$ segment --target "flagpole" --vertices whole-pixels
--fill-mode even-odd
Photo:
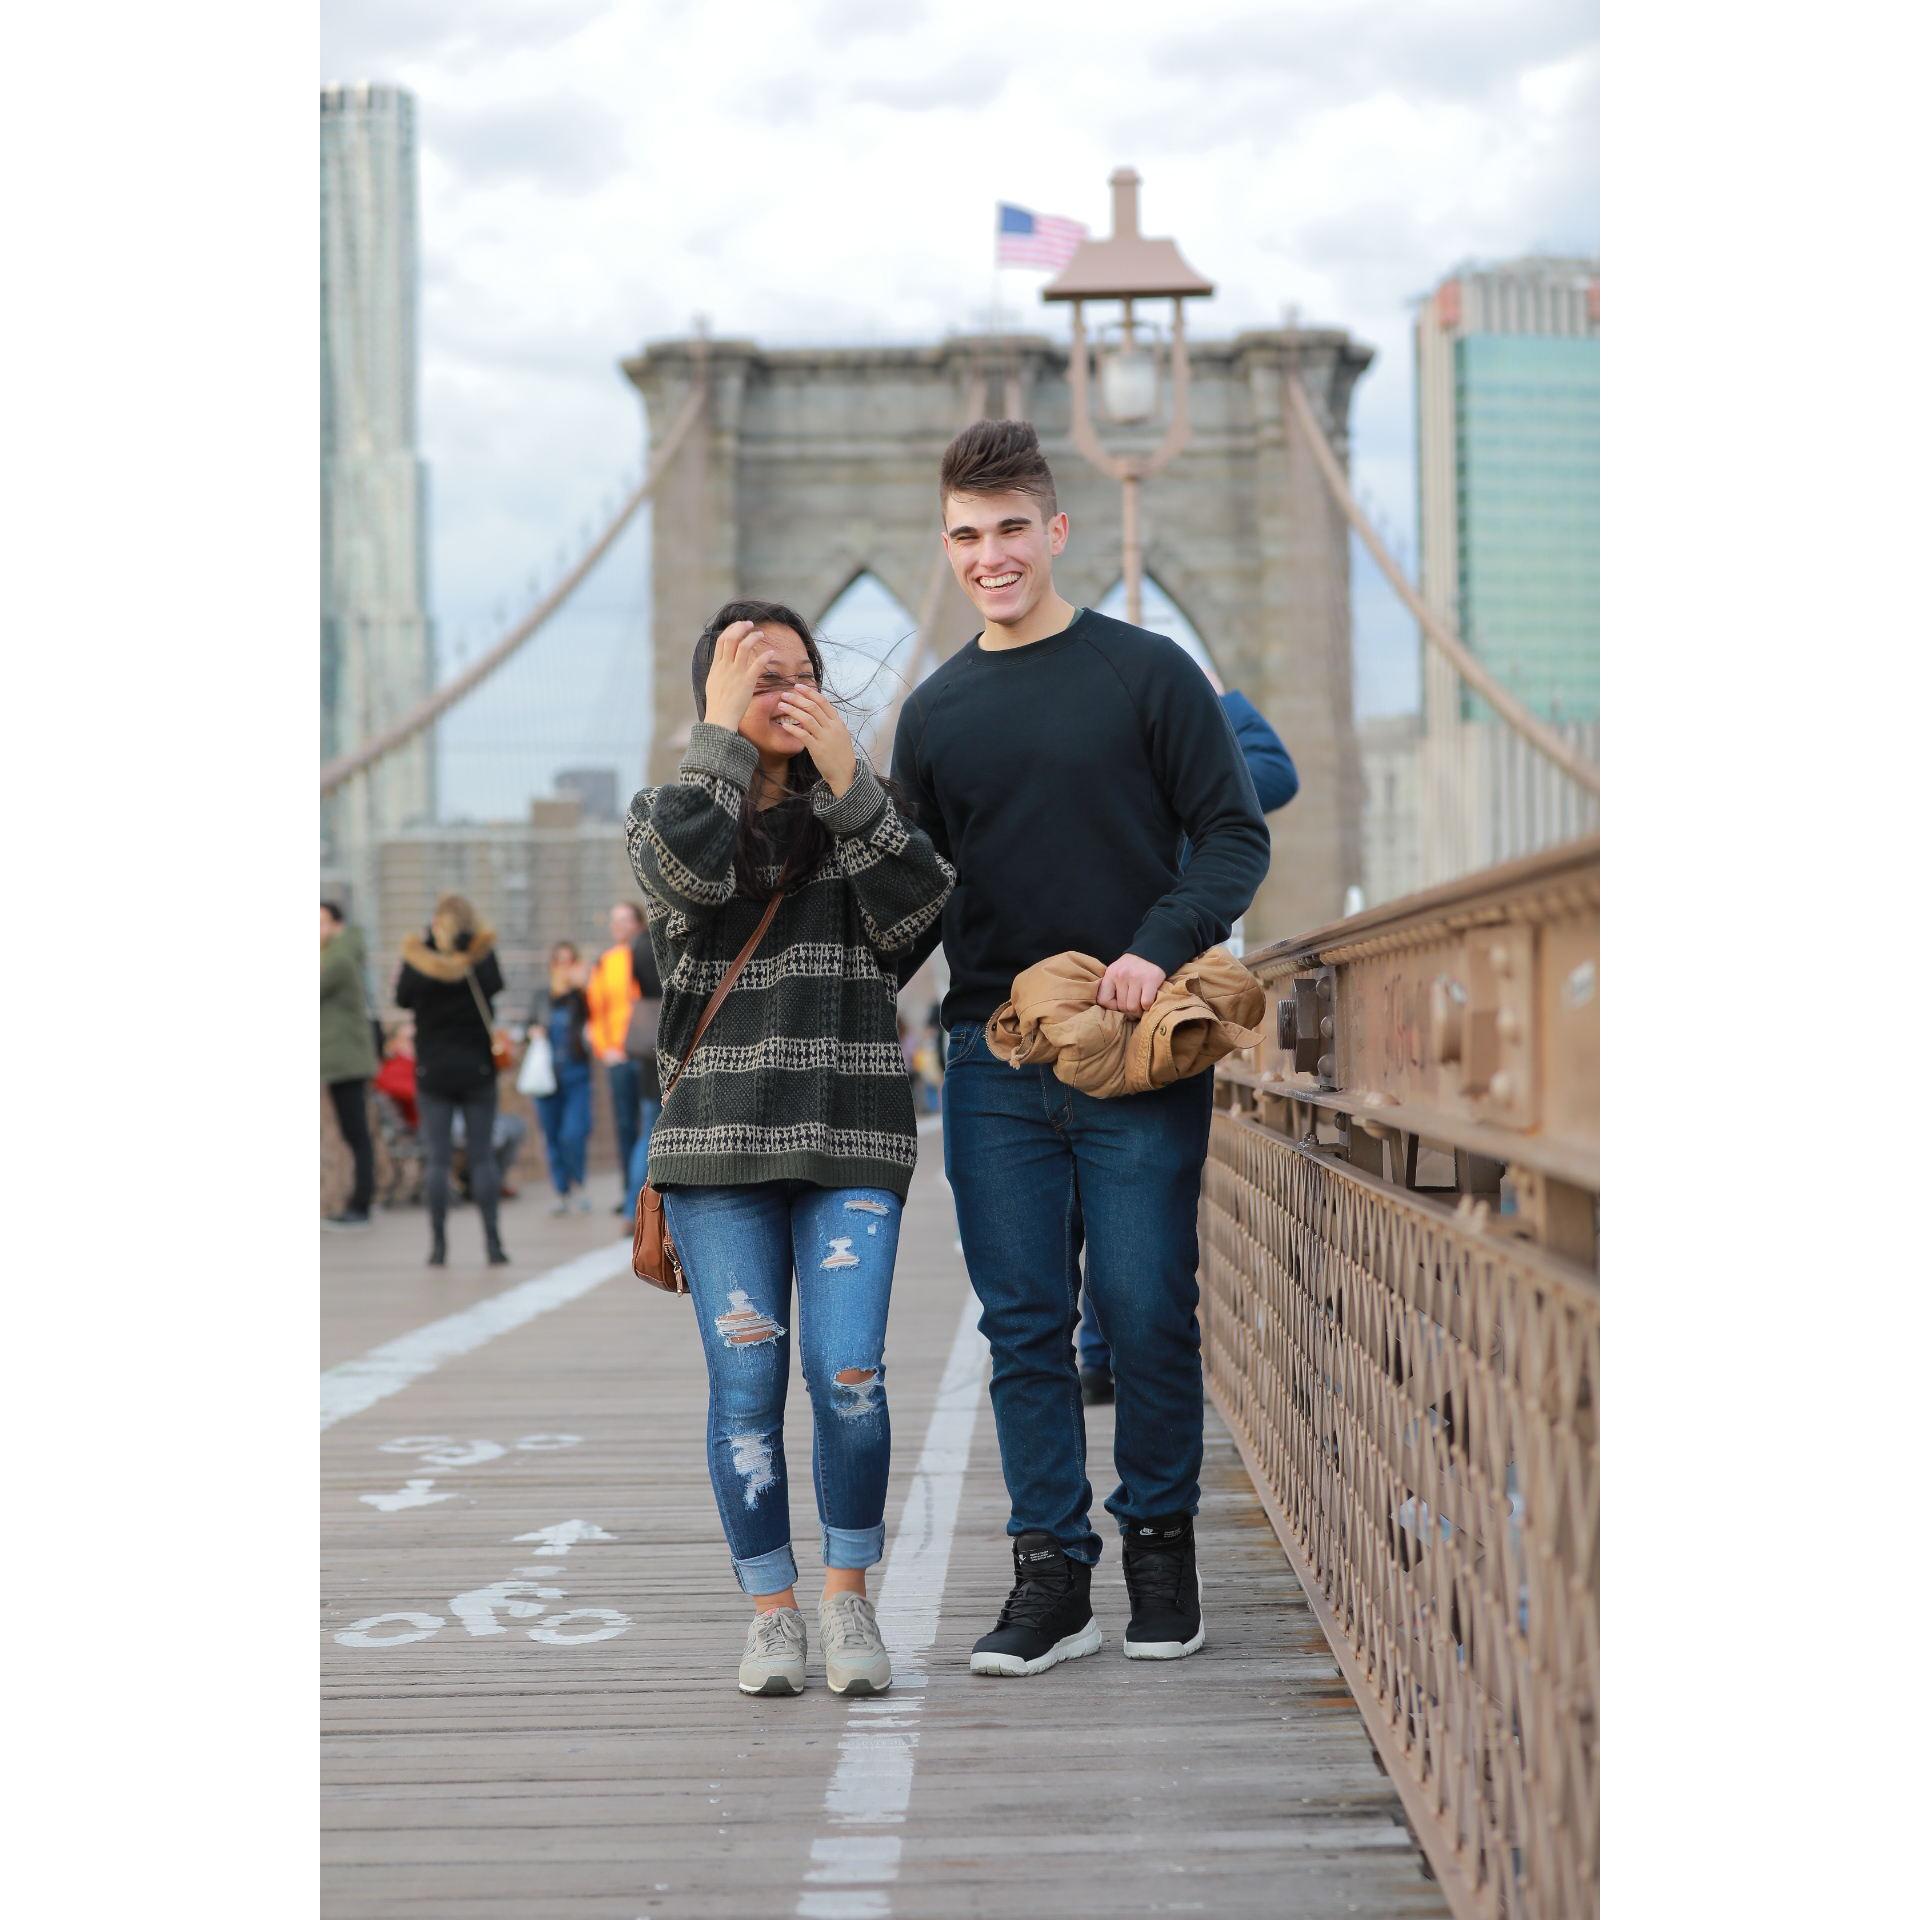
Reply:
[[[991,335],[997,336],[1000,331],[1000,296],[1001,204],[996,202],[994,219],[993,262],[990,297],[989,328]]]

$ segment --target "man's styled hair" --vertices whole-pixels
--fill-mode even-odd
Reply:
[[[335,901],[323,898],[320,903],[321,910],[329,915],[336,925],[344,925],[346,921],[346,914],[342,907]]]
[[[1029,421],[979,420],[958,433],[945,450],[940,471],[940,497],[943,516],[946,499],[955,493],[980,495],[1018,490],[1033,497],[1048,520],[1058,512],[1056,489],[1050,467],[1040,448],[1037,432]]]

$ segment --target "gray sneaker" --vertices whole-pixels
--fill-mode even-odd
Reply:
[[[836,1694],[869,1695],[888,1691],[892,1681],[891,1662],[881,1640],[872,1604],[863,1594],[844,1592],[822,1600],[819,1612],[819,1625],[830,1691]]]
[[[739,1667],[739,1690],[750,1695],[798,1695],[806,1686],[806,1628],[798,1608],[784,1607],[755,1613],[748,1632],[745,1652]]]

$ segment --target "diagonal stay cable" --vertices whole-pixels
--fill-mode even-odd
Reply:
[[[877,766],[884,768],[883,760],[890,761],[892,743],[904,705],[917,684],[921,661],[930,650],[938,654],[933,628],[950,568],[943,541],[934,551],[917,613],[912,646],[906,667],[881,727],[873,735],[873,751]],[[976,370],[969,380],[963,412],[962,427],[980,418],[985,404],[986,380],[983,372]]]
[[[1298,374],[1288,376],[1289,396],[1309,447],[1325,481],[1344,514],[1426,636],[1468,684],[1481,694],[1508,725],[1579,784],[1597,795],[1601,789],[1599,769],[1573,749],[1508,691],[1430,608],[1401,571],[1353,497]]]
[[[652,494],[684,442],[707,398],[704,380],[693,389],[663,439],[648,474],[581,558],[515,626],[478,660],[365,743],[321,768],[320,789],[323,798],[418,734],[488,678],[530,639],[574,592]]]

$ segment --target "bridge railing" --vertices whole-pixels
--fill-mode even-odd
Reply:
[[[1202,1315],[1209,1383],[1354,1694],[1436,1877],[1459,1916],[1590,1920],[1598,1908],[1598,840],[1590,840],[1435,888],[1249,957],[1269,993],[1268,1037],[1251,1063],[1221,1070],[1202,1216]]]

